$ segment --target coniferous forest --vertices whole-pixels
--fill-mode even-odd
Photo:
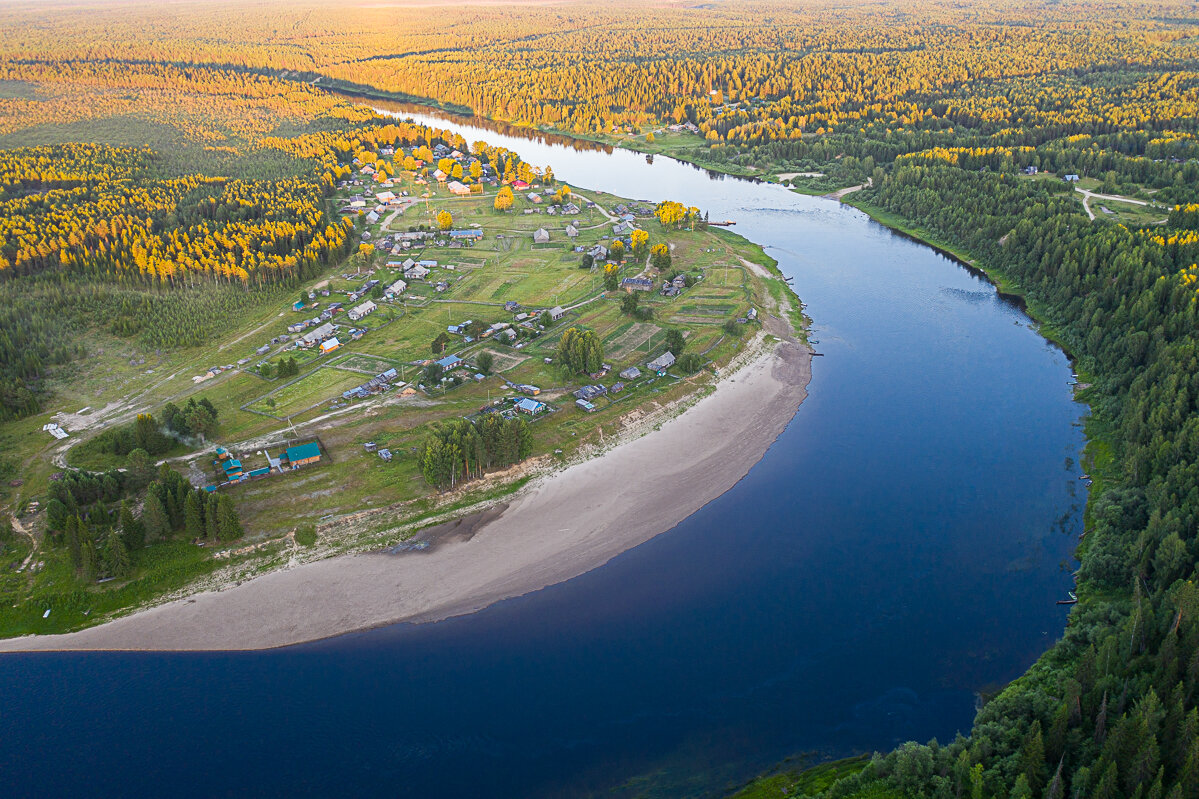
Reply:
[[[39,411],[50,375],[87,356],[89,329],[162,349],[203,344],[231,316],[293,288],[351,251],[353,224],[336,221],[326,200],[352,160],[372,164],[380,148],[447,145],[480,153],[505,183],[532,174],[515,154],[416,125],[386,124],[322,86],[421,101],[497,120],[675,156],[730,173],[781,180],[810,193],[856,187],[845,201],[968,259],[1025,300],[1087,381],[1090,492],[1077,572],[1077,602],[1059,639],[1027,673],[984,703],[968,736],[881,752],[849,776],[793,796],[961,799],[1188,799],[1199,796],[1199,158],[1199,18],[1183,2],[823,3],[741,2],[702,4],[658,3],[483,4],[462,9],[421,5],[401,12],[340,2],[227,6],[183,3],[165,10],[115,5],[57,9],[45,26],[34,3],[0,10],[0,385],[0,422]],[[78,474],[56,485],[50,530],[82,574],[119,576],[145,542],[178,536],[223,542],[241,535],[235,511],[167,473]],[[422,477],[438,488],[529,455],[524,421],[447,424],[420,451]],[[562,339],[569,371],[595,372],[604,358],[598,343],[571,329]],[[141,440],[135,424],[109,440],[113,452],[166,450],[169,442]],[[699,209],[668,202],[658,208],[663,226],[698,218]],[[145,493],[145,508],[136,523],[123,500]]]

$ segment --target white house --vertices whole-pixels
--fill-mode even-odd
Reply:
[[[351,309],[348,313],[349,318],[354,321],[360,320],[377,309],[377,305],[372,300],[368,300]]]

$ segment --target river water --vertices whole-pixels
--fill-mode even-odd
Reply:
[[[573,185],[650,201],[675,199],[737,222],[735,231],[767,247],[808,307],[818,352],[808,400],[764,459],[736,487],[673,529],[586,575],[462,618],[426,625],[402,625],[266,653],[14,655],[0,659],[0,768],[7,795],[196,796],[355,795],[485,797],[713,795],[794,754],[833,757],[968,731],[979,696],[1023,672],[1060,634],[1067,614],[1054,601],[1065,596],[1085,497],[1077,465],[1083,441],[1067,357],[1035,333],[1025,315],[961,265],[880,226],[852,208],[769,185],[713,175],[676,161],[513,137],[463,121],[424,120],[513,150]]]

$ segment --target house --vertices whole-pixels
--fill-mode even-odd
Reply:
[[[435,290],[439,293],[446,291],[449,287],[448,283],[443,281],[439,281],[435,286]]]
[[[404,277],[409,280],[423,280],[430,274],[430,270],[426,267],[417,264],[410,268],[405,270]]]
[[[550,233],[544,228],[538,228],[533,234],[533,242],[536,244],[540,244],[549,243],[550,239]]]
[[[270,345],[264,345],[256,350],[256,354],[263,355],[267,354],[270,350]]]
[[[385,296],[391,297],[395,297],[403,294],[407,287],[407,283],[402,279],[396,281],[385,290]]]
[[[1024,169],[1024,174],[1029,175],[1036,175],[1038,172],[1038,167],[1034,166],[1029,166]]]
[[[646,365],[648,370],[659,374],[663,373],[675,363],[675,358],[671,352],[668,351]]]
[[[573,396],[580,400],[590,401],[607,394],[609,390],[600,383],[595,385],[586,385],[573,392]]]
[[[351,309],[348,313],[348,317],[354,321],[358,321],[371,313],[377,309],[377,305],[372,300],[368,300]]]
[[[435,362],[438,364],[446,373],[463,365],[463,363],[461,356],[455,354],[443,357]]]
[[[461,182],[455,180],[447,182],[447,187],[452,194],[459,195],[466,195],[470,193],[470,189]]]
[[[579,231],[577,227],[572,223],[568,223],[565,228],[565,232],[568,237],[572,239],[578,237]]]
[[[569,203],[564,205],[562,209],[562,213],[568,215],[578,215],[580,212],[580,207],[573,203]]]
[[[334,328],[332,323],[325,323],[310,331],[299,339],[297,345],[304,347],[310,347],[332,336],[334,332]]]
[[[550,309],[549,313],[552,321],[557,321],[562,318],[565,314],[565,310],[560,306],[555,306],[554,308]]]
[[[535,193],[528,193],[527,197],[529,201],[535,204],[539,204],[542,202],[542,198],[539,194]]]
[[[576,406],[583,410],[584,412],[591,413],[595,411],[596,409],[595,405],[583,399],[577,399],[575,402]]]
[[[380,458],[386,462],[390,462],[393,456],[390,450],[385,448],[378,450],[378,454]]]
[[[376,443],[372,441],[364,443],[364,447],[367,452],[375,452],[377,448]]]
[[[287,462],[290,468],[294,469],[306,465],[319,462],[322,456],[319,445],[316,441],[304,444],[287,448],[283,455],[282,460]]]
[[[337,337],[333,337],[321,343],[320,348],[321,353],[323,354],[331,352],[339,348],[341,344]]]
[[[379,214],[375,211],[371,210],[366,216],[367,222],[372,224],[378,222],[380,218]]]
[[[304,309],[305,303],[301,301],[296,301],[292,306],[294,311],[300,311]]]
[[[530,184],[522,180],[516,180],[511,182],[511,187],[516,190],[523,191],[530,189]]]
[[[475,239],[480,240],[484,238],[484,232],[480,229],[462,229],[450,230],[449,234],[451,238],[456,239],[471,240]]]
[[[231,458],[221,464],[226,480],[231,481],[240,479],[244,473],[243,467],[239,459]]]
[[[620,372],[619,375],[623,380],[635,380],[641,376],[641,372],[636,366],[630,367]]]
[[[594,261],[598,263],[604,261],[608,255],[608,249],[603,245],[597,245],[587,252],[592,256]]]
[[[506,301],[504,305],[505,311],[510,312],[514,312],[519,311],[520,307],[521,307],[519,303],[514,301]]]
[[[686,281],[685,277],[681,274],[675,276],[673,280],[671,281],[672,285],[675,289],[681,290],[686,287]]]
[[[619,236],[632,232],[634,228],[632,224],[624,222],[620,222],[613,226],[613,231],[614,235]]]
[[[515,406],[519,412],[526,413],[534,416],[544,411],[546,407],[544,403],[527,397],[518,401]]]
[[[1080,179],[1079,175],[1075,174],[1068,174],[1064,176],[1064,181],[1068,183],[1077,183]]]
[[[624,278],[621,282],[620,287],[628,293],[635,291],[652,291],[654,287],[653,281],[647,278]]]
[[[536,396],[540,394],[540,388],[536,386],[528,384],[521,384],[516,386],[516,390],[521,393],[531,396]]]
[[[433,173],[434,178],[440,182],[445,182],[449,176],[443,171],[439,169]]]

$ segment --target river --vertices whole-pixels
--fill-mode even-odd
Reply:
[[[734,231],[767,247],[808,307],[817,351],[809,397],[780,439],[739,485],[675,528],[583,576],[462,618],[424,625],[402,625],[264,653],[9,655],[0,660],[0,757],[7,795],[126,796],[346,795],[535,797],[716,795],[790,755],[839,756],[968,731],[979,696],[1019,675],[1061,634],[1067,612],[1054,604],[1067,593],[1085,494],[1078,465],[1083,440],[1067,357],[1037,334],[1022,311],[961,265],[835,202],[799,195],[774,185],[723,177],[659,156],[652,165],[635,152],[582,149],[431,117],[422,120],[509,148],[575,186],[651,201],[675,199],[737,222]]]

